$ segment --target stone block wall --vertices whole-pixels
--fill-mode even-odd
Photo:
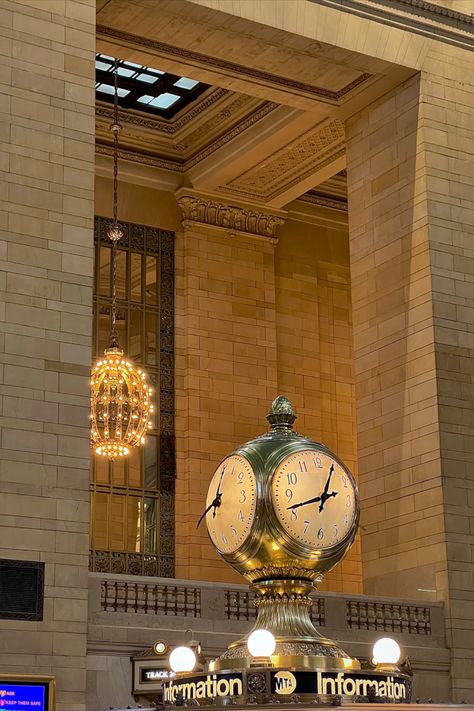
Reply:
[[[230,234],[222,228],[192,220],[184,220],[183,231],[177,234],[176,255],[176,423],[177,468],[176,505],[176,577],[219,581],[242,580],[218,556],[211,545],[204,525],[196,532],[196,523],[205,506],[208,485],[214,470],[222,459],[240,444],[267,430],[266,414],[270,403],[277,393],[277,363],[275,317],[274,245],[270,239],[248,233]]]
[[[357,477],[355,403],[355,392],[353,368],[351,295],[349,261],[347,215],[314,206],[311,222],[303,222],[304,216],[290,210],[289,218],[279,231],[279,241],[275,251],[276,319],[278,391],[287,395],[294,403],[298,416],[294,429],[331,447]],[[360,541],[358,536],[346,559],[324,578],[318,589],[357,593],[362,591]]]
[[[0,5],[0,356],[0,557],[45,562],[44,621],[1,620],[0,666],[3,672],[53,674],[57,680],[57,711],[79,711],[85,708],[88,574],[89,466],[88,424],[92,278],[93,268],[92,235],[94,162],[94,92],[95,4],[92,0],[3,0]]]
[[[472,308],[474,304],[473,258],[474,216],[473,128],[474,93],[472,57],[451,46],[433,43],[425,62],[426,70],[352,118],[348,125],[348,174],[359,458],[363,506],[364,591],[373,594],[403,594],[413,597],[429,595],[446,601],[448,643],[452,650],[452,684],[454,700],[474,700],[474,482],[473,469],[474,447],[472,362],[474,353]]]

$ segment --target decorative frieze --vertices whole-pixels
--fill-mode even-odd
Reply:
[[[231,236],[238,234],[245,234],[260,238],[268,239],[275,244],[278,240],[276,234],[277,228],[283,224],[286,216],[284,212],[277,213],[261,212],[254,209],[220,203],[208,198],[187,194],[179,191],[177,195],[177,201],[182,213],[184,227],[188,223],[199,223],[225,230]]]

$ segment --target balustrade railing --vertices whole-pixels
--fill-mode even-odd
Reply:
[[[201,617],[201,588],[178,585],[135,583],[124,581],[112,581],[104,580],[101,586],[101,606],[103,611],[124,612],[129,612],[147,614],[197,617]]]
[[[228,587],[224,584],[217,584],[180,580],[156,579],[152,581],[142,578],[92,573],[90,583],[101,588],[99,611],[110,613],[128,613],[148,615],[228,620],[231,625],[250,622],[256,618],[255,594],[244,586]],[[443,607],[441,603],[418,603],[408,601],[329,593],[318,593],[313,596],[311,618],[317,627],[365,631],[374,631],[424,636],[444,637]]]
[[[346,600],[346,607],[347,625],[352,629],[381,630],[391,632],[425,635],[431,634],[431,623],[430,608],[425,606],[357,600]]]

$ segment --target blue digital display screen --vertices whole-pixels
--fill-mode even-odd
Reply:
[[[10,711],[22,709],[24,710],[47,711],[47,688],[45,684],[18,684],[2,683],[0,680],[0,711],[4,709]]]

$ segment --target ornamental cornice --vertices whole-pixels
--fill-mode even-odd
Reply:
[[[285,221],[286,213],[282,211],[278,213],[262,212],[254,208],[225,204],[209,198],[190,193],[184,189],[180,189],[175,195],[182,214],[182,222],[184,226],[196,223],[224,230],[230,236],[241,234],[267,240],[275,244],[279,241],[275,232]]]
[[[324,195],[319,193],[310,191],[310,192],[304,194],[297,199],[300,201],[332,209],[343,212],[347,212],[348,210],[347,200],[343,200]]]
[[[425,0],[344,0],[344,4],[339,0],[309,0],[311,2],[399,29],[414,33],[439,41],[465,48],[472,48],[474,44],[474,17]]]
[[[343,123],[335,117],[321,121],[316,127],[284,146],[274,154],[270,160],[265,160],[249,169],[218,189],[221,193],[238,196],[237,199],[249,200],[256,199],[263,202],[268,202],[277,196],[328,165],[345,155],[345,132]]]
[[[264,118],[278,107],[277,103],[265,101],[259,107],[232,125],[220,135],[188,158],[181,160],[174,159],[170,157],[164,157],[152,152],[152,146],[150,142],[149,133],[145,132],[142,136],[138,135],[136,140],[142,140],[144,144],[144,151],[138,151],[122,146],[119,150],[119,158],[128,161],[160,168],[160,169],[177,173],[184,173],[217,150]],[[151,121],[151,125],[156,122],[155,130],[161,130],[161,123],[155,119],[144,119],[140,117],[133,116],[129,123],[142,127],[149,128],[148,122]],[[103,143],[100,138],[96,143],[96,154],[113,156],[113,147],[108,143]],[[222,115],[213,116],[198,129],[209,129],[211,122],[218,123],[222,119],[227,118],[231,110],[227,107],[221,111]],[[110,119],[108,107],[96,105],[96,115]],[[173,147],[178,150],[183,150],[190,146],[179,144]],[[135,123],[137,118],[146,123]]]
[[[119,148],[118,153],[118,159],[149,166],[176,173],[185,173],[185,168],[184,164],[172,160],[124,149]],[[98,155],[103,155],[109,157],[113,157],[113,147],[102,143],[96,143],[94,152]]]
[[[336,90],[325,88],[267,72],[223,59],[165,43],[158,40],[139,36],[108,26],[97,24],[96,29],[97,37],[110,38],[119,42],[151,49],[156,53],[163,54],[187,61],[227,72],[234,73],[261,81],[270,83],[277,87],[298,92],[337,104],[353,91],[372,79],[373,75],[367,72],[361,73],[346,85]]]
[[[446,8],[438,4],[424,0],[394,0],[399,4],[407,6],[417,10],[421,10],[447,20],[454,20],[459,23],[468,26],[470,25],[474,27],[474,16],[448,8]]]
[[[129,124],[141,128],[149,129],[172,135],[221,99],[229,95],[229,91],[222,88],[218,88],[209,93],[205,94],[203,98],[200,97],[185,113],[176,118],[165,121],[153,116],[144,116],[139,113],[132,110],[119,110],[119,120],[121,124]],[[108,104],[96,102],[95,112],[97,116],[113,121],[114,113],[114,109]]]

